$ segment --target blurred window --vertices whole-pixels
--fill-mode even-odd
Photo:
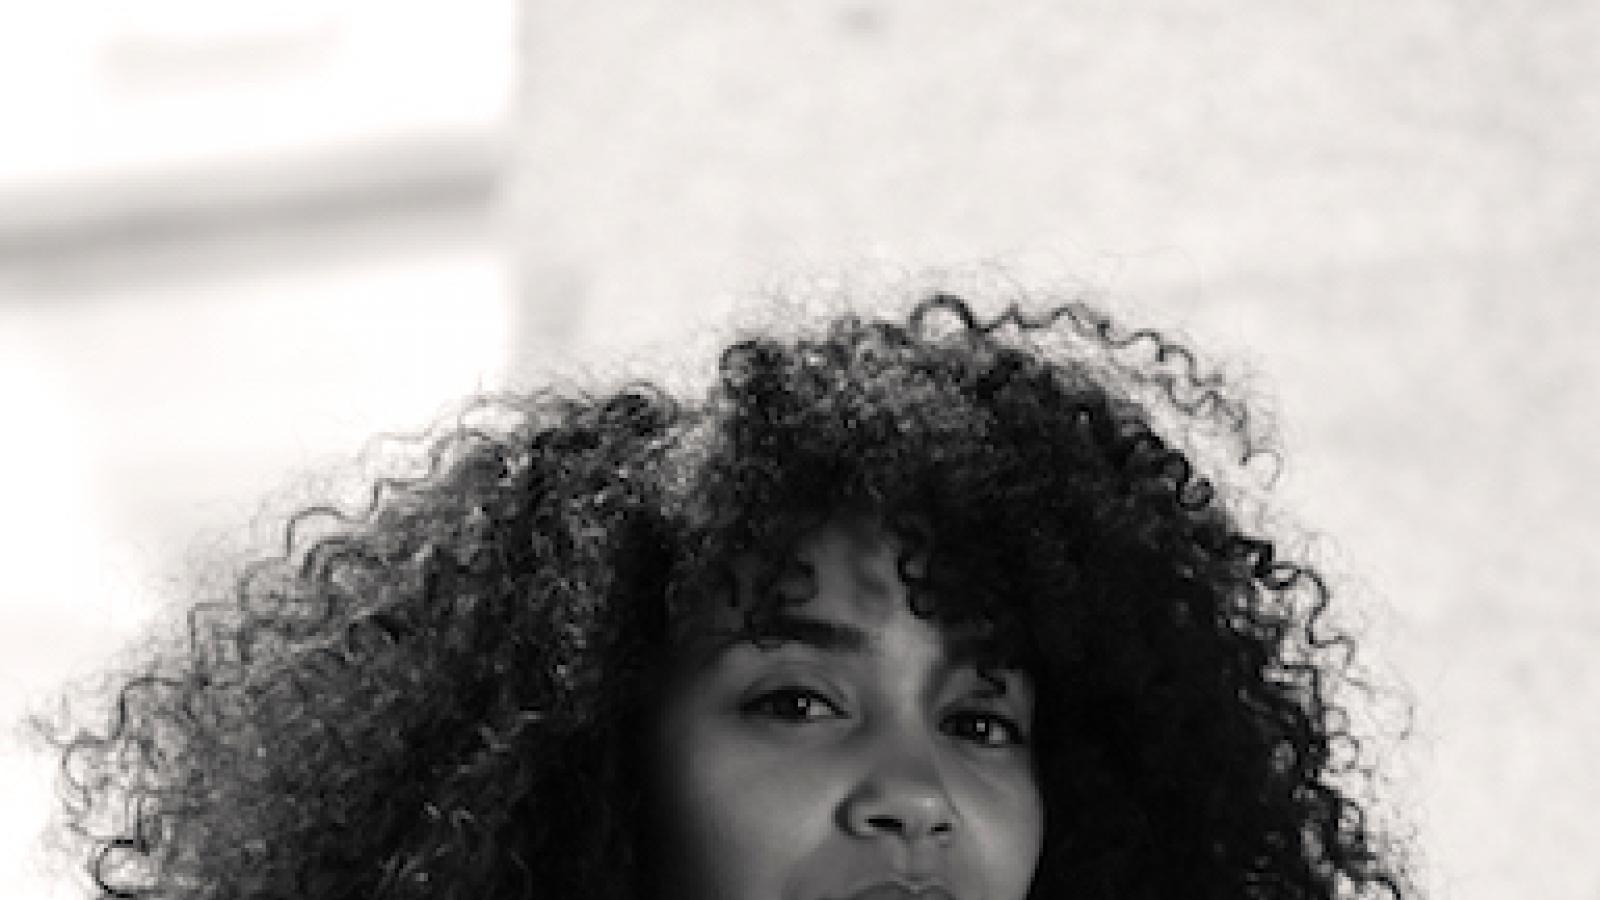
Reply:
[[[214,222],[234,209],[316,203],[327,192],[406,190],[408,184],[485,178],[515,75],[515,0],[378,2],[374,0],[60,0],[0,7],[0,209],[0,255],[24,253],[29,246],[67,243],[96,232],[134,233],[146,220]]]

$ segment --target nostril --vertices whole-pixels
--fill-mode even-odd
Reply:
[[[943,842],[955,834],[958,822],[950,799],[932,774],[914,781],[905,779],[865,785],[860,791],[854,792],[838,808],[838,825],[847,832],[856,836],[893,838],[899,841],[920,841],[931,838]]]
[[[867,828],[872,832],[883,834],[890,834],[904,838],[912,836],[913,831],[904,819],[890,815],[869,816],[865,821]],[[925,832],[918,829],[920,833],[940,839],[946,838],[953,833],[953,825],[947,821],[934,822]]]
[[[874,830],[900,833],[904,831],[904,825],[899,819],[891,816],[872,816],[867,819],[868,826]]]

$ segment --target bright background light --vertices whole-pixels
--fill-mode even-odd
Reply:
[[[451,401],[501,379],[508,350],[508,291],[493,231],[502,132],[515,74],[515,5],[507,0],[467,3],[337,0],[68,2],[0,5],[0,368],[0,563],[0,719],[8,724],[66,678],[92,673],[173,601],[190,567],[247,541],[268,497],[302,491],[323,471],[349,461],[375,432],[420,428]],[[20,900],[79,896],[86,879],[76,867],[54,872],[34,844],[52,805],[53,760],[28,753],[9,733],[0,741],[0,894]]]

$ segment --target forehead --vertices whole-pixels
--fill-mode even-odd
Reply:
[[[861,520],[846,520],[829,524],[807,536],[798,545],[795,554],[813,583],[804,605],[811,614],[836,616],[871,624],[891,617],[906,607],[909,599],[909,589],[900,575],[901,543],[874,526]]]
[[[991,629],[981,623],[941,624],[925,614],[913,612],[911,590],[902,573],[926,564],[912,556],[905,543],[870,520],[837,518],[804,536],[768,577],[777,579],[769,588],[776,596],[766,603],[755,598],[761,594],[762,565],[752,558],[737,561],[733,567],[739,601],[711,605],[700,620],[699,636],[709,639],[703,650],[713,654],[736,643],[796,644],[841,653],[875,650],[877,637],[888,626],[910,627],[928,635],[949,663],[971,663],[1013,668]]]

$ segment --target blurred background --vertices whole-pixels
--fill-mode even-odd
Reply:
[[[1372,654],[1416,695],[1415,735],[1394,764],[1393,803],[1416,825],[1423,877],[1435,898],[1599,899],[1600,609],[1593,598],[1600,320],[1589,299],[1600,274],[1600,11],[1578,1],[1295,5],[1243,0],[1227,4],[934,0],[702,0],[696,3],[519,0],[68,1],[0,6],[0,239],[0,563],[0,717],[7,721],[136,637],[192,567],[258,536],[265,497],[304,491],[379,431],[419,427],[460,395],[582,365],[599,369],[697,339],[696,325],[757,308],[776,291],[871,297],[938,280],[996,297],[1013,281],[1105,302],[1132,320],[1173,326],[1256,374],[1251,387],[1278,410],[1289,449],[1282,499],[1316,533],[1370,622]],[[34,845],[50,804],[50,763],[0,737],[0,886],[18,900],[79,896],[82,874],[51,870]]]

